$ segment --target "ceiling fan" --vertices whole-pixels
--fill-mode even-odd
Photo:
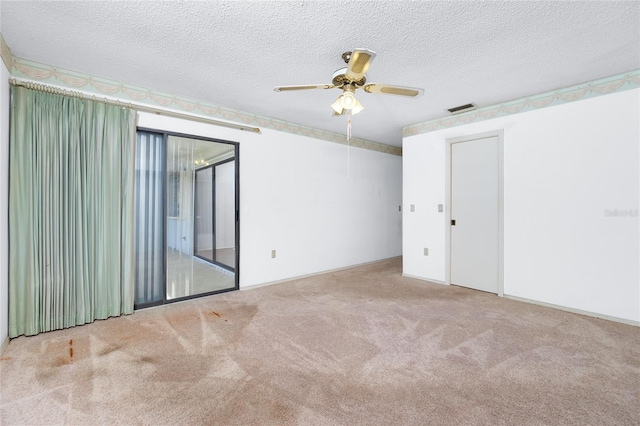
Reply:
[[[366,49],[356,49],[343,53],[342,57],[347,66],[336,71],[333,75],[331,84],[300,85],[288,86],[278,86],[273,89],[277,92],[293,91],[315,89],[326,89],[341,88],[343,92],[331,106],[334,111],[334,116],[346,114],[356,114],[364,109],[362,105],[355,97],[355,90],[362,88],[365,92],[375,94],[379,93],[396,95],[408,97],[418,97],[424,93],[424,89],[376,83],[366,83],[366,73],[376,55],[373,51]]]

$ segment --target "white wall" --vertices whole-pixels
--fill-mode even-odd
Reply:
[[[640,321],[640,231],[638,214],[640,193],[640,88],[561,105],[409,137],[403,140],[403,197],[404,225],[403,236],[404,274],[439,281],[445,280],[445,213],[437,213],[437,205],[445,202],[445,140],[504,128],[504,294],[635,322]],[[620,211],[623,216],[609,216],[606,211]],[[429,257],[423,256],[423,247],[429,247]],[[415,213],[409,212],[409,204],[415,204]]]
[[[402,157],[356,148],[350,148],[350,172],[347,176],[347,146],[263,128],[262,135],[149,114],[139,114],[139,126],[222,139],[240,143],[239,165],[240,169],[240,286],[246,287],[401,255],[401,214],[398,210],[401,200]],[[278,256],[273,260],[270,253],[275,248]]]
[[[8,184],[9,176],[8,172],[9,138],[9,121],[10,99],[10,90],[8,82],[10,76],[9,72],[4,63],[0,59],[0,176],[0,346],[4,342],[8,335],[8,197]]]

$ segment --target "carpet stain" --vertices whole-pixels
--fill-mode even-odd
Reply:
[[[52,367],[59,367],[71,364],[78,359],[75,349],[78,349],[73,339],[65,340],[67,339],[49,343],[44,346],[41,351],[42,360],[49,359],[49,365]]]
[[[66,357],[58,357],[52,362],[52,366],[55,367],[60,367],[62,366],[71,364],[72,360],[70,358]]]
[[[0,361],[7,361],[11,359],[11,357],[2,357],[1,356]]]
[[[139,362],[146,363],[154,364],[154,358],[149,356],[143,356],[139,358]]]
[[[220,344],[234,344],[242,340],[246,330],[253,322],[255,317],[259,310],[255,304],[224,301],[212,301],[212,303],[205,306],[202,312],[200,321],[206,321],[205,328],[209,332],[215,334],[219,340],[216,346]],[[191,327],[192,330],[202,330],[202,327]]]

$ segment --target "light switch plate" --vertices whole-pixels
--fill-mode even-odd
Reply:
[[[412,204],[410,206],[410,212],[415,212],[415,206],[416,205]]]
[[[443,204],[438,204],[438,212],[443,212]]]
[[[428,256],[429,254],[429,250],[428,248],[424,248],[423,254],[425,255],[423,256]]]
[[[271,251],[271,258],[276,258],[276,251],[275,249]]]

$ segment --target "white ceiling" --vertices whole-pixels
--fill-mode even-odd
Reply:
[[[366,109],[353,118],[353,136],[400,147],[402,127],[447,115],[446,109],[471,102],[485,106],[634,70],[640,69],[640,2],[554,1],[511,2],[305,1],[213,1],[201,2],[5,1],[0,2],[0,30],[14,56],[88,74],[235,109],[344,134],[346,117],[332,118],[329,104],[339,96],[339,89],[281,93],[273,92],[272,86],[330,82],[333,71],[344,66],[340,54],[355,47],[373,49],[378,55],[368,72],[368,81],[425,88],[425,95],[418,99],[356,92]]]

